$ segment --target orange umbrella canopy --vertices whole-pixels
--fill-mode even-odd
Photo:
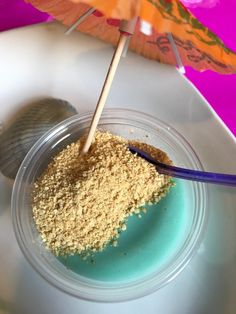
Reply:
[[[163,63],[177,65],[176,55],[173,50],[169,35],[171,33],[183,65],[190,66],[198,70],[204,70],[209,69],[223,74],[236,73],[236,55],[230,49],[229,50],[217,36],[204,26],[177,0],[111,0],[107,1],[101,0],[26,0],[41,10],[48,13],[58,20],[69,26],[73,24],[80,17],[92,7],[103,14],[91,14],[77,27],[79,31],[86,33],[116,45],[120,34],[118,29],[109,23],[109,18],[129,20],[136,16],[140,17],[130,43],[130,49],[148,58],[156,60]],[[151,25],[151,34],[147,35],[140,31],[143,23],[147,23]]]

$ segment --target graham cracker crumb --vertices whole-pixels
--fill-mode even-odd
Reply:
[[[117,240],[114,240],[112,243],[112,245],[113,247],[117,247],[118,243]]]
[[[171,178],[167,176],[158,174],[154,166],[138,156],[131,153],[128,148],[128,141],[121,137],[105,132],[97,131],[94,141],[88,153],[84,155],[80,154],[85,137],[69,145],[57,155],[34,185],[32,210],[35,223],[45,245],[56,254],[72,254],[88,252],[96,252],[102,250],[110,243],[115,247],[118,243],[119,232],[126,230],[126,222],[128,217],[146,211],[140,207],[148,203],[155,203],[165,196],[172,184]],[[144,150],[162,162],[172,163],[164,152],[149,145],[135,141],[130,141],[132,145]]]

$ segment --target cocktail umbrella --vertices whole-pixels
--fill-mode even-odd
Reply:
[[[83,150],[84,152],[88,151],[108,94],[121,56],[128,45],[130,49],[146,57],[163,63],[177,65],[180,67],[187,65],[201,71],[208,69],[224,74],[236,73],[236,55],[231,50],[227,48],[219,38],[207,28],[202,25],[182,4],[179,0],[111,0],[107,1],[101,0],[27,0],[40,10],[49,13],[58,20],[71,27],[69,31],[75,27],[80,31],[89,34],[113,44],[116,48],[95,112],[91,125],[88,137]]]

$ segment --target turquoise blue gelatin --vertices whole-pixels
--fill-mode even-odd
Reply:
[[[58,258],[66,267],[74,272],[91,279],[109,282],[109,281],[116,282],[135,280],[154,272],[164,266],[176,252],[182,242],[186,231],[187,221],[187,201],[185,195],[184,182],[180,180],[176,180],[176,186],[171,189],[168,195],[157,204],[150,206],[145,206],[147,213],[143,213],[140,219],[136,214],[128,219],[126,231],[122,231],[119,238],[117,247],[108,246],[103,252],[96,253],[84,261],[80,255],[61,257]]]

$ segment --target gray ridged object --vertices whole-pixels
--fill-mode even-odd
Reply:
[[[0,170],[4,176],[14,179],[21,164],[24,158],[30,149],[41,136],[47,131],[60,122],[68,118],[77,113],[76,109],[68,102],[64,100],[52,98],[47,98],[38,100],[29,104],[18,113],[11,121],[7,128],[3,130],[2,134],[0,134]]]

